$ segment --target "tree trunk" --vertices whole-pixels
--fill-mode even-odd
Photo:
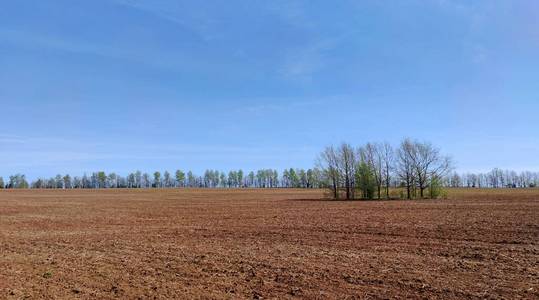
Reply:
[[[387,199],[391,198],[389,196],[389,185],[390,185],[389,183],[390,179],[389,181],[389,176],[386,176],[386,197]]]
[[[345,180],[346,190],[346,200],[350,200],[350,180],[348,176],[347,176]]]
[[[337,181],[333,180],[333,184],[334,196],[337,201],[338,198],[338,192],[336,182]]]

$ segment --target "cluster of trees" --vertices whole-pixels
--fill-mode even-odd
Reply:
[[[123,188],[180,188],[185,187],[210,188],[319,188],[323,186],[321,179],[321,172],[316,169],[297,169],[291,168],[283,171],[281,176],[275,169],[264,169],[247,173],[242,170],[232,170],[227,173],[216,170],[206,170],[203,176],[196,175],[191,171],[185,172],[178,170],[173,174],[167,171],[162,173],[156,170],[152,175],[138,171],[131,173],[124,177],[115,173],[95,172],[84,176],[57,175],[51,178],[41,178],[34,181],[30,184],[26,181],[25,176],[20,174],[11,176],[7,185],[0,176],[0,188],[25,188],[48,189],[74,189]]]
[[[435,198],[440,195],[444,177],[452,168],[451,159],[447,156],[442,155],[439,149],[426,142],[420,142],[409,139],[404,139],[396,150],[388,143],[368,143],[357,148],[345,143],[337,147],[331,146],[326,148],[320,155],[317,164],[323,175],[323,180],[331,190],[333,197],[337,199],[342,197],[349,199],[361,198],[365,199],[382,198],[390,199],[390,187],[403,187],[406,191],[405,198],[410,199],[418,197],[423,198],[427,197]]]
[[[5,182],[4,181],[3,177],[0,177],[0,189],[7,188],[11,188],[24,189],[29,187],[29,183],[26,179],[25,175],[21,174],[17,174],[9,177],[9,181],[7,183]]]
[[[533,172],[527,171],[517,172],[513,170],[502,170],[498,168],[496,168],[486,173],[467,173],[463,174],[453,173],[448,176],[444,179],[444,185],[451,187],[485,188],[531,188],[539,186],[539,172]]]

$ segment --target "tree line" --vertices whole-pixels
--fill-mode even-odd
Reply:
[[[513,170],[503,170],[495,167],[494,169],[486,173],[469,173],[459,174],[455,172],[446,177],[444,184],[449,187],[485,188],[533,188],[539,186],[539,172],[533,172],[527,171],[517,172]]]
[[[246,173],[242,170],[232,170],[227,173],[216,170],[206,170],[202,176],[196,175],[191,171],[185,172],[179,169],[173,173],[157,171],[151,174],[138,171],[132,172],[126,176],[100,171],[73,177],[68,174],[64,175],[59,174],[50,178],[40,178],[30,183],[26,179],[25,175],[21,174],[11,175],[6,183],[0,176],[0,188],[17,189],[31,188],[38,189],[91,189],[114,188],[238,188],[321,188],[325,185],[321,181],[321,172],[316,169],[297,169],[292,168],[284,170],[281,174],[275,169],[263,169]]]
[[[225,172],[217,170],[206,170],[203,175],[197,175],[191,171],[176,170],[174,173],[157,171],[151,174],[138,171],[122,176],[115,173],[95,172],[81,176],[60,175],[50,178],[40,178],[29,183],[23,174],[10,175],[6,183],[0,176],[0,188],[71,189],[130,188],[328,188],[334,199],[392,199],[437,198],[443,196],[445,187],[494,188],[526,188],[539,186],[539,172],[517,172],[509,170],[494,169],[486,173],[471,173],[459,174],[453,171],[453,163],[450,157],[442,153],[440,149],[428,142],[420,142],[406,137],[395,147],[388,143],[367,143],[358,147],[345,143],[335,146],[328,146],[319,154],[314,167],[306,170],[291,168],[280,172],[274,169],[263,169],[246,173],[242,169]]]

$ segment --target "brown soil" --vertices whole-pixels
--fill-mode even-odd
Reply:
[[[163,298],[408,298],[449,299],[478,298],[539,299],[539,190],[451,190],[449,200],[395,201],[323,201],[323,190],[158,190],[32,191],[0,191],[0,299],[29,298]]]

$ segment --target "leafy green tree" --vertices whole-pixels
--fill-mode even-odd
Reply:
[[[104,188],[106,187],[107,177],[106,173],[102,171],[101,171],[97,173],[97,178],[99,186],[99,188]]]
[[[278,187],[279,183],[279,175],[277,170],[273,170],[271,176],[271,187],[273,188]]]
[[[155,171],[157,172],[154,172],[154,187],[158,188],[161,187],[161,173],[159,171]]]
[[[183,171],[179,170],[178,169],[175,173],[175,178],[177,183],[179,187],[183,187],[185,182],[185,173]]]
[[[237,183],[238,187],[242,187],[243,183],[243,175],[244,177],[243,169],[242,171],[241,169],[237,171]]]
[[[223,171],[220,175],[219,179],[220,183],[221,188],[222,187],[226,187],[227,183],[227,179],[228,180],[226,175]]]
[[[19,188],[23,189],[27,189],[29,188],[29,184],[25,177],[25,175],[20,175]]]
[[[290,168],[288,172],[289,179],[290,183],[290,187],[297,188],[300,186],[300,179],[296,172],[293,168]]]
[[[9,177],[9,179],[8,188],[17,189],[24,189],[29,188],[29,185],[27,181],[26,180],[25,175],[21,174],[17,174]]]
[[[375,194],[376,188],[376,182],[374,172],[367,162],[361,161],[356,169],[356,175],[355,175],[358,188],[362,191],[362,198],[367,199],[373,199]]]

